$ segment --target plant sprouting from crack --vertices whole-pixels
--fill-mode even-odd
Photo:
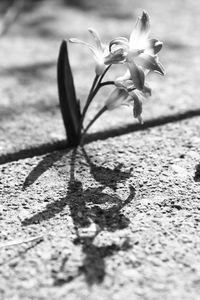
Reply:
[[[140,123],[143,123],[142,114],[142,105],[145,98],[151,96],[151,89],[147,81],[148,75],[154,71],[164,76],[165,72],[164,69],[158,58],[158,53],[162,47],[162,42],[154,38],[149,38],[150,28],[150,19],[148,13],[144,11],[138,19],[130,35],[129,40],[125,37],[117,37],[111,40],[109,44],[102,43],[99,33],[95,30],[90,28],[88,29],[94,40],[94,44],[90,44],[76,38],[70,38],[68,42],[80,44],[89,48],[94,59],[95,63],[95,76],[84,107],[80,111],[80,104],[76,97],[76,95],[73,78],[68,56],[67,41],[63,41],[61,45],[58,61],[58,86],[60,105],[67,136],[68,146],[76,146],[82,143],[88,130],[92,125],[105,111],[114,109],[122,105],[132,106],[133,116],[138,119]],[[114,87],[108,95],[102,107],[88,124],[84,128],[84,122],[86,114],[90,105],[101,88],[112,84]],[[126,69],[125,73],[118,75],[112,80],[104,81],[104,77],[113,64],[123,64]]]

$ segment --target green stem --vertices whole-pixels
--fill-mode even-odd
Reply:
[[[111,66],[110,64],[104,71],[100,77],[99,79],[99,75],[96,75],[92,86],[87,99],[85,107],[84,107],[81,119],[80,126],[82,128],[83,123],[85,115],[93,99],[97,93],[101,86],[107,85],[105,83],[101,83],[102,80],[105,75]],[[108,84],[110,84],[109,82]]]
[[[90,104],[101,87],[108,85],[114,84],[114,81],[109,81],[101,83],[105,75],[111,66],[110,64],[104,71],[101,76],[97,75],[95,77],[91,88],[87,99],[86,104],[84,108],[82,113],[80,122],[79,127],[79,136],[81,136],[82,126],[83,128],[83,123],[85,116]],[[104,107],[95,117],[89,124],[84,131],[81,139],[83,140],[83,138],[86,132],[89,128],[95,121],[106,109]]]
[[[103,78],[109,69],[110,69],[111,65],[107,65],[109,66],[105,69],[100,78],[98,84],[100,84]]]
[[[113,81],[108,81],[101,83],[100,86],[101,87],[108,85],[115,85],[115,82]]]
[[[95,77],[91,88],[89,94],[92,92],[99,78],[99,75],[96,75]]]
[[[97,119],[107,110],[107,107],[105,106],[103,107],[102,107],[100,111],[95,115],[93,119],[92,119],[84,130],[81,138],[81,144],[82,144],[86,133],[88,130]]]
[[[94,90],[93,91],[91,95],[90,101],[88,101],[88,102],[87,105],[88,103],[87,108],[88,108],[93,99],[101,87],[108,85],[114,85],[114,81],[106,81],[108,82],[98,83],[98,84]],[[82,127],[85,114],[84,115],[82,115],[80,126],[80,131],[79,131],[81,135],[81,131]],[[86,108],[85,112],[86,114],[87,109]]]
[[[91,88],[87,99],[86,104],[83,110],[81,120],[81,126],[83,122],[83,120],[84,118],[86,113],[91,101],[90,99],[94,89],[99,78],[99,75],[96,75],[95,77]]]
[[[99,82],[96,87],[93,91],[91,95],[90,101],[89,101],[88,105],[87,109],[88,108],[93,99],[96,95],[100,88],[107,85],[113,85],[115,84],[114,81],[108,81],[101,83]]]

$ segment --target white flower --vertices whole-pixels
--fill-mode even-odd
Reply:
[[[150,20],[149,16],[147,12],[143,12],[142,16],[138,18],[137,22],[134,28],[131,33],[129,40],[124,37],[118,37],[114,39],[110,42],[109,48],[111,52],[105,59],[106,64],[120,63],[118,62],[124,63],[128,66],[131,76],[131,78],[135,86],[138,90],[142,90],[144,86],[145,77],[144,70],[154,71],[164,75],[164,69],[158,59],[157,53],[162,49],[162,43],[156,39],[148,39],[150,28]],[[116,55],[119,56],[119,51],[121,55],[121,61],[115,59]],[[112,48],[117,46],[117,50],[112,51]]]
[[[104,71],[107,66],[104,64],[104,60],[107,55],[109,51],[107,46],[103,44],[102,44],[99,33],[93,29],[91,28],[88,29],[95,41],[95,46],[81,40],[74,38],[69,39],[70,42],[75,43],[81,44],[87,46],[91,51],[96,62],[95,69],[97,75],[101,75]]]
[[[107,99],[105,103],[105,105],[108,110],[112,110],[122,105],[133,105],[133,113],[134,117],[138,119],[140,123],[143,123],[142,116],[141,118],[142,110],[142,103],[144,99],[145,98],[151,95],[151,91],[150,87],[146,84],[145,83],[142,90],[137,90],[131,78],[131,74],[128,70],[122,77],[118,77],[115,81],[115,85],[116,87],[112,90]]]

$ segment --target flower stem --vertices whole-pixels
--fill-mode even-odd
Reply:
[[[96,75],[91,88],[87,99],[86,104],[83,110],[82,114],[80,127],[82,128],[83,123],[85,115],[88,109],[88,108],[92,101],[95,96],[100,88],[101,87],[105,85],[106,85],[106,83],[102,83],[102,80],[105,75],[111,66],[110,64],[104,71],[100,77],[99,79],[99,75]],[[112,84],[108,81],[107,85],[110,84]],[[111,83],[113,84],[113,82]]]
[[[81,144],[82,144],[86,133],[93,123],[107,110],[107,107],[105,106],[100,109],[100,110],[89,123],[85,129],[84,129],[81,139]]]
[[[100,78],[98,84],[100,84],[103,78],[109,69],[110,69],[111,65],[107,65],[109,66],[105,69]]]
[[[114,81],[108,81],[101,83],[100,86],[101,87],[108,85],[114,85],[115,84]]]
[[[86,113],[91,101],[90,99],[94,89],[99,78],[99,75],[96,75],[95,77],[91,88],[87,99],[86,104],[83,110],[81,120],[81,126]]]
[[[95,77],[91,88],[89,94],[92,92],[95,87],[96,84],[99,78],[99,75],[96,75]]]

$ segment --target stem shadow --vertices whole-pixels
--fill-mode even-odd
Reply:
[[[114,243],[110,245],[95,246],[95,238],[101,231],[114,232],[128,227],[130,221],[123,213],[123,208],[131,202],[135,196],[135,188],[129,185],[129,196],[123,201],[116,193],[117,183],[125,180],[129,178],[131,172],[122,172],[119,168],[112,170],[108,168],[96,166],[91,160],[83,148],[83,154],[90,167],[91,174],[95,180],[102,184],[100,187],[90,187],[84,190],[82,182],[75,178],[75,166],[76,154],[77,148],[72,151],[70,177],[68,188],[67,195],[55,202],[48,204],[44,210],[23,221],[21,225],[25,226],[49,220],[64,209],[66,205],[68,205],[76,233],[74,244],[80,245],[85,256],[75,275],[70,275],[69,267],[67,267],[68,261],[67,256],[63,260],[60,269],[52,274],[54,281],[54,285],[62,285],[72,280],[77,276],[83,274],[88,285],[91,285],[95,283],[99,284],[103,281],[105,274],[105,258],[106,258],[121,250],[126,250],[131,247],[127,239],[121,246]],[[47,157],[45,161],[37,166],[29,175],[29,180],[25,180],[30,183],[30,178],[32,178],[31,183],[36,177],[34,173],[38,176],[50,165],[51,158]],[[106,187],[110,187],[115,192],[110,194],[104,191]],[[91,226],[95,225],[96,231],[91,233]],[[64,273],[64,277],[59,275]]]

